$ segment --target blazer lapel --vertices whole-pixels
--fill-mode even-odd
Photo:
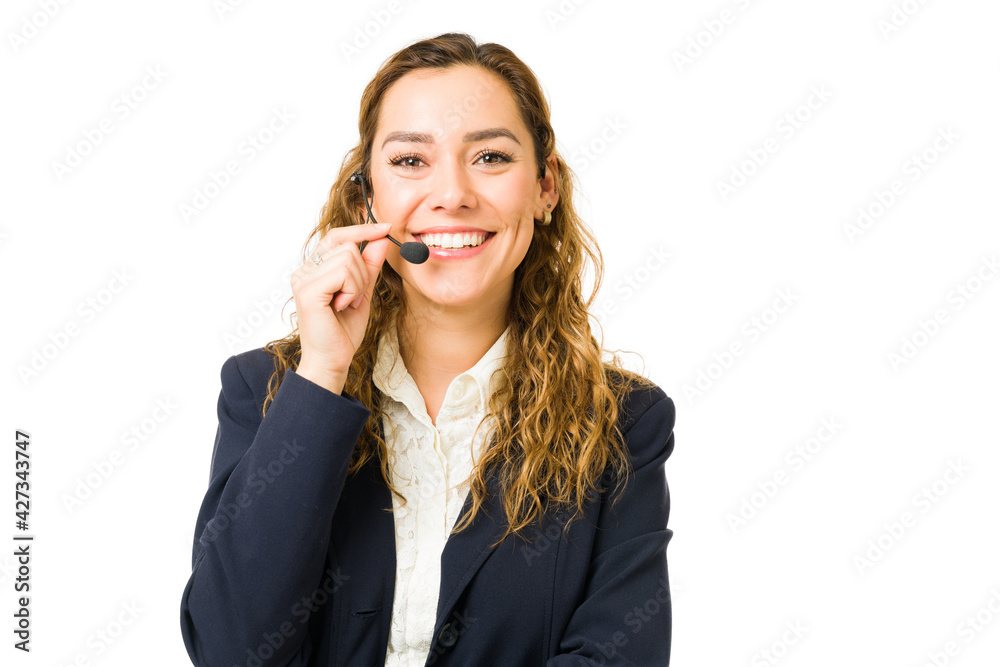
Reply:
[[[491,474],[487,478],[488,496],[472,524],[459,533],[448,538],[441,556],[441,588],[439,594],[436,623],[433,635],[432,649],[454,606],[465,588],[494,549],[493,545],[507,528],[508,524],[503,508],[499,501],[499,484],[495,474]],[[471,508],[471,491],[456,522],[461,522]]]
[[[432,653],[442,629],[463,591],[495,548],[491,546],[496,542],[507,528],[508,524],[500,499],[499,481],[495,472],[487,474],[487,498],[473,523],[461,532],[448,538],[441,556],[441,584],[431,650]],[[365,549],[369,555],[365,561],[372,567],[366,575],[380,582],[385,609],[391,610],[393,605],[396,573],[396,533],[393,513],[384,510],[392,505],[392,497],[382,478],[378,462],[373,458],[364,466],[364,470],[354,481],[358,486],[358,496],[361,500],[352,524],[368,535],[373,542],[366,544]],[[457,521],[461,522],[471,508],[471,495],[470,491]],[[387,646],[390,627],[386,623],[381,640],[382,651]],[[375,427],[382,433],[381,421]],[[379,554],[380,558],[371,558],[370,554]]]

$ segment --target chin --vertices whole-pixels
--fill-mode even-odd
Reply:
[[[435,275],[415,275],[404,268],[402,276],[407,297],[427,301],[438,307],[447,308],[461,308],[473,306],[481,307],[495,301],[498,293],[504,286],[486,278],[480,271],[444,271]]]
[[[407,281],[409,290],[412,295],[420,297],[440,307],[463,307],[481,302],[484,296],[481,291],[464,280],[438,280],[436,281],[423,281],[419,283]]]
[[[424,292],[425,297],[435,304],[442,307],[452,307],[457,308],[469,306],[477,303],[482,300],[480,294],[466,291],[458,292],[448,290],[440,290]]]

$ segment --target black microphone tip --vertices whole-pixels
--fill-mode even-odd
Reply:
[[[400,249],[400,254],[403,259],[414,264],[420,264],[426,261],[429,256],[429,250],[428,246],[420,242],[405,242]]]

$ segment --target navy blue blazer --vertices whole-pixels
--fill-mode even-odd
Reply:
[[[349,479],[346,474],[352,451],[370,413],[355,397],[333,393],[288,370],[264,420],[260,416],[273,361],[262,348],[230,357],[224,364],[210,481],[196,524],[191,575],[181,598],[181,630],[190,659],[198,667],[329,666],[383,665],[389,635],[395,580],[395,534],[390,495],[374,460]],[[442,570],[436,623],[426,665],[500,666],[668,665],[671,635],[671,610],[666,553],[672,531],[667,528],[669,498],[664,465],[673,448],[674,404],[659,387],[632,391],[620,418],[634,472],[614,509],[605,494],[589,500],[585,516],[566,528],[564,511],[547,511],[542,528],[490,547],[507,527],[495,476],[490,479],[490,500],[470,527],[448,539],[441,557]]]

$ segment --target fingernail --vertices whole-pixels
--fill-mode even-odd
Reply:
[[[361,302],[363,298],[363,295],[359,295],[354,301],[352,301],[350,305],[355,309],[359,307]]]

